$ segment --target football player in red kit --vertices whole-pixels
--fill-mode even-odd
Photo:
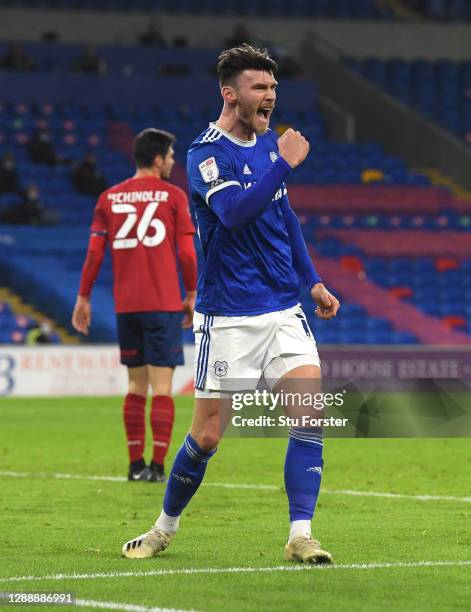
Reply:
[[[128,479],[165,482],[164,465],[174,423],[174,404],[171,396],[174,367],[183,364],[182,327],[191,327],[196,293],[196,258],[193,241],[194,229],[185,192],[168,182],[174,163],[174,136],[168,132],[149,128],[139,133],[134,142],[134,156],[137,168],[135,176],[107,190],[99,197],[94,213],[88,250],[82,272],[80,287],[71,322],[77,331],[87,335],[91,320],[90,295],[104,256],[107,242],[112,250],[113,287],[121,361],[128,369],[129,387],[124,403],[124,418],[130,462]],[[148,466],[144,459],[145,433],[145,407],[149,384],[152,392],[151,424],[153,437],[153,458]],[[182,301],[178,273],[179,263],[187,296]]]

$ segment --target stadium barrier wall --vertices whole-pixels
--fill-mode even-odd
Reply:
[[[117,345],[83,346],[4,346],[0,348],[0,397],[103,396],[123,395],[126,391],[126,368],[119,363],[119,354]],[[471,347],[396,346],[330,346],[319,346],[324,381],[340,380],[356,382],[360,380],[372,383],[399,383],[403,381],[420,379],[471,382]],[[185,366],[175,368],[174,394],[191,394],[193,390],[193,374],[194,346],[185,345]]]
[[[119,351],[117,345],[43,346],[34,347],[18,346],[0,346],[0,396],[25,397],[78,396],[105,396],[122,395],[126,393],[127,381],[126,368],[119,363]],[[194,346],[185,346],[185,365],[176,369],[174,380],[174,393],[184,393],[192,390]]]

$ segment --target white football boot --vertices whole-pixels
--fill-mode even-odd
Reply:
[[[155,556],[167,548],[172,538],[171,535],[154,526],[147,532],[125,543],[122,548],[122,556],[128,558],[150,558]]]
[[[298,536],[290,543],[286,544],[285,549],[285,559],[289,561],[297,561],[302,563],[319,564],[332,564],[333,560],[332,555],[328,552],[322,549],[318,541],[309,536]]]

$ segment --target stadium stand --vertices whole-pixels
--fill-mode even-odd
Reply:
[[[54,344],[62,342],[71,343],[76,343],[76,339],[66,333],[62,329],[56,330],[50,321],[42,314],[28,304],[25,304],[19,297],[10,290],[0,287],[0,344],[35,344],[42,343]]]
[[[459,137],[471,142],[471,61],[454,62],[444,59],[434,62],[419,59],[411,61],[395,58],[386,61],[372,57],[363,59],[346,58],[345,63],[349,68],[365,77],[404,103]]]
[[[272,0],[268,3],[264,0],[200,0],[196,2],[189,0],[3,0],[2,5],[7,6],[37,8],[82,9],[120,11],[160,11],[168,13],[217,14],[223,15],[272,16],[305,17],[351,19],[365,19],[374,20],[391,18],[392,13],[385,4],[374,0],[322,0],[295,0],[288,3],[283,0]]]
[[[318,325],[309,306],[305,306],[320,343],[412,344],[419,343],[470,343],[470,311],[449,303],[446,288],[453,277],[453,291],[471,297],[467,276],[470,263],[465,244],[471,224],[466,205],[455,200],[449,191],[431,186],[427,175],[410,170],[401,159],[386,154],[377,142],[351,143],[329,141],[315,83],[302,80],[284,80],[273,128],[281,132],[292,124],[302,130],[312,143],[312,154],[293,176],[289,193],[293,205],[301,216],[305,235],[322,272],[343,301],[342,316],[326,325]],[[155,77],[159,65],[175,60],[175,50],[108,47],[98,47],[110,70],[106,76],[71,74],[71,68],[82,47],[75,45],[24,45],[38,63],[35,73],[0,73],[5,93],[0,108],[0,156],[11,151],[16,161],[22,189],[35,182],[47,208],[58,217],[57,227],[24,227],[0,226],[0,274],[16,292],[72,331],[69,323],[87,240],[95,198],[75,193],[71,181],[71,163],[81,160],[87,152],[93,152],[109,186],[133,174],[130,147],[133,134],[149,125],[161,126],[177,134],[177,156],[179,163],[172,180],[185,187],[185,151],[192,140],[217,114],[214,78],[209,75],[217,50],[177,50],[178,62],[189,69],[185,77]],[[111,291],[111,265],[106,259],[93,297],[94,321],[89,340],[99,342],[115,341],[115,329]],[[60,163],[51,166],[32,163],[26,146],[37,127],[49,130]],[[175,105],[174,100],[187,101],[186,91],[195,76],[212,86],[194,96],[191,104]],[[0,212],[19,201],[16,193],[0,194]],[[43,94],[42,101],[34,103],[31,94],[32,79]],[[450,242],[449,231],[453,232],[452,253],[441,248]],[[426,240],[426,231],[433,232],[433,241]],[[427,251],[424,244],[435,244],[437,248]],[[398,316],[407,306],[408,317]],[[125,73],[131,56],[133,68]],[[144,101],[139,92],[148,92]],[[383,299],[389,308],[380,306]]]
[[[402,3],[415,11],[419,15],[427,19],[441,21],[467,21],[471,20],[471,6],[468,0],[402,0]]]
[[[371,333],[364,333],[364,342],[404,342],[446,343],[445,337],[449,337],[449,343],[469,343],[471,311],[469,305],[471,286],[469,282],[471,210],[469,202],[457,199],[446,189],[434,187],[339,186],[333,190],[303,186],[292,186],[290,193],[303,225],[304,233],[326,278],[332,278],[337,290],[347,299],[365,307],[369,315],[345,330],[353,331],[357,323],[363,331],[366,324],[376,326]],[[328,329],[318,326],[317,332],[321,342],[325,332],[330,339],[343,324],[339,317]],[[384,317],[393,329],[378,326],[371,317]],[[453,342],[448,331],[466,332],[460,337],[453,335]],[[409,305],[415,306],[405,317],[404,308]],[[338,332],[348,343],[349,333]],[[349,321],[349,315],[342,311],[342,320]],[[422,314],[431,315],[426,321],[421,319]],[[401,334],[406,333],[410,335],[393,335],[392,329]]]
[[[8,302],[0,301],[0,344],[21,344],[25,342],[27,330],[37,323],[34,319],[20,315],[16,315]]]
[[[149,48],[139,46],[133,47],[98,45],[96,49],[97,55],[105,61],[107,74],[129,76],[133,74],[157,76],[159,70],[170,65],[184,66],[188,73],[198,73],[210,74],[213,69],[217,53],[216,49]],[[34,58],[34,72],[59,74],[64,75],[76,71],[76,63],[84,50],[84,45],[62,43],[58,44],[36,43],[26,43],[20,47],[28,57]],[[5,56],[11,47],[9,43],[0,43],[0,58]]]

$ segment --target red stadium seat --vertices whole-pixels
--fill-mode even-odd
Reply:
[[[450,258],[443,257],[439,258],[435,261],[435,265],[438,272],[443,272],[449,270],[459,269],[460,265],[458,260],[454,258]]]
[[[359,257],[352,255],[345,255],[340,258],[341,265],[344,269],[349,270],[355,272],[360,272],[364,271],[364,265],[362,261]]]
[[[443,316],[442,320],[447,326],[450,329],[460,328],[465,329],[466,327],[466,319],[461,316],[452,315],[444,317]]]
[[[395,286],[397,287],[392,287],[389,289],[389,293],[399,299],[410,297],[413,295],[413,290],[409,287]]]

